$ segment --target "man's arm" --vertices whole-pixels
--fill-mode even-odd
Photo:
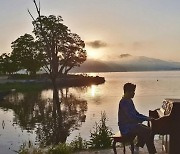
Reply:
[[[144,120],[142,121],[148,121],[152,120],[152,118],[139,113],[136,109],[136,112],[137,116],[143,119],[146,119]]]
[[[131,101],[133,100],[125,100],[121,102],[121,106],[123,109],[123,111],[124,109],[126,114],[127,112],[127,116],[131,119],[136,122],[140,122],[140,123],[144,121],[148,121],[148,117],[137,112],[137,110],[136,110],[133,102]]]

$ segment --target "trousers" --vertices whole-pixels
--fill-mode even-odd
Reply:
[[[156,153],[156,149],[154,143],[154,134],[152,134],[151,128],[143,124],[137,124],[137,126],[131,130],[130,131],[129,133],[137,136],[137,146],[141,147],[143,148],[145,144],[146,144],[148,151],[150,154],[154,154]]]

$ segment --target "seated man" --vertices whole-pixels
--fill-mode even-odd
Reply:
[[[124,95],[120,101],[119,105],[118,118],[118,123],[120,131],[122,135],[136,135],[138,139],[138,141],[136,145],[136,147],[141,147],[143,148],[145,143],[150,154],[155,154],[156,152],[156,150],[154,144],[154,136],[151,132],[151,129],[145,125],[142,124],[143,121],[149,121],[153,119],[149,117],[148,117],[137,112],[137,111],[132,100],[135,94],[136,85],[135,85],[131,83],[126,83],[124,86]],[[135,148],[135,149],[136,150],[138,148]]]

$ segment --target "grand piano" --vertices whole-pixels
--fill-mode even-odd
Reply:
[[[165,141],[163,138],[163,145],[162,145],[169,154],[180,154],[180,99],[165,99],[163,102],[162,107],[157,109],[153,111],[149,110],[149,116],[154,118],[156,120],[152,120],[151,123],[152,130],[155,135],[158,134],[163,135],[164,138],[165,136]]]

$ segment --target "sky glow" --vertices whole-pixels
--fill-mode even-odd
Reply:
[[[91,58],[104,60],[108,60],[110,58],[116,59],[120,54],[130,54],[136,56],[144,56],[161,59],[175,61],[180,61],[180,1],[176,0],[170,1],[172,0],[52,0],[41,0],[41,6],[42,14],[47,15],[53,14],[56,15],[61,15],[64,20],[64,24],[68,26],[71,31],[78,34],[86,44],[87,55]],[[31,33],[33,28],[32,23],[31,25],[32,20],[27,10],[28,8],[35,18],[37,16],[32,0],[0,0],[0,54],[6,52],[11,52],[11,43],[20,36],[26,33]]]

